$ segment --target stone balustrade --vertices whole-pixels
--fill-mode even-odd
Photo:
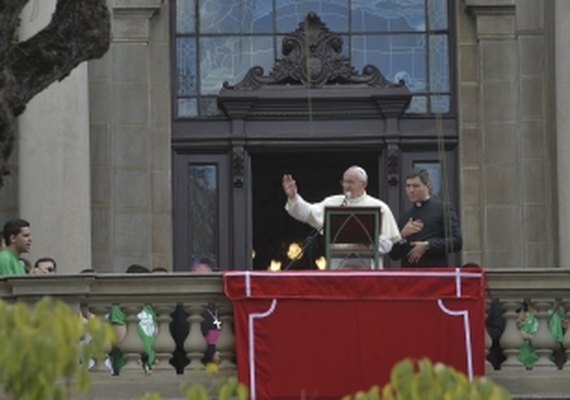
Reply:
[[[570,362],[564,362],[570,347],[570,334],[567,330],[562,339],[562,349],[555,341],[549,327],[549,315],[557,306],[565,309],[566,319],[570,318],[570,271],[566,269],[495,269],[487,272],[488,304],[492,301],[499,305],[498,309],[504,319],[504,330],[498,340],[503,357],[491,348],[492,341],[490,335],[494,329],[488,329],[487,347],[493,354],[488,358],[496,360],[499,356],[499,362],[487,364],[487,375],[507,388],[516,398],[523,399],[530,398],[539,399],[567,399],[570,392]],[[530,341],[538,359],[532,365],[524,365],[519,359],[520,348],[523,344],[523,336],[519,330],[519,322],[525,307],[536,316],[538,326]],[[488,315],[491,310],[487,307]]]
[[[119,376],[112,376],[109,368],[102,362],[92,368],[92,388],[89,395],[89,399],[126,399],[137,398],[146,392],[157,391],[165,398],[173,399],[182,398],[180,385],[201,382],[214,393],[217,381],[236,374],[233,328],[233,314],[231,303],[223,294],[221,273],[155,273],[151,274],[88,274],[11,277],[0,280],[0,297],[9,301],[34,302],[46,294],[65,301],[78,310],[81,304],[87,305],[91,313],[100,316],[108,315],[112,305],[118,305],[125,314],[126,335],[118,346],[125,355],[126,363],[120,371]],[[207,304],[212,302],[216,304],[223,328],[216,347],[220,355],[219,373],[213,378],[209,378],[201,361],[208,344],[201,332],[202,313]],[[151,304],[156,314],[158,322],[158,334],[154,347],[158,362],[154,365],[150,376],[144,373],[140,360],[143,347],[137,333],[138,314],[144,304]],[[174,366],[169,362],[175,349],[175,342],[170,332],[173,313],[177,305],[185,310],[187,327],[190,331],[182,345],[189,362],[183,370],[183,374],[177,374]]]
[[[161,273],[157,274],[90,274],[25,277],[11,277],[0,280],[0,296],[5,299],[33,302],[45,295],[57,297],[76,307],[85,303],[95,315],[106,315],[113,304],[118,304],[126,315],[127,334],[120,346],[128,361],[118,377],[112,377],[102,364],[93,368],[94,393],[91,398],[103,398],[111,393],[123,393],[125,398],[145,390],[157,390],[172,399],[179,396],[178,384],[207,380],[201,360],[207,345],[200,328],[202,313],[209,302],[216,302],[224,328],[216,346],[221,356],[220,376],[235,375],[235,343],[233,331],[233,313],[230,301],[223,295],[223,283],[221,273]],[[518,398],[565,398],[570,391],[570,362],[562,362],[570,345],[570,333],[566,331],[561,343],[556,343],[550,331],[548,323],[550,310],[559,305],[570,311],[570,271],[561,269],[523,270],[506,269],[487,271],[488,303],[495,302],[495,309],[489,311],[499,329],[488,329],[487,346],[490,356],[486,374],[509,389]],[[145,376],[139,362],[142,346],[136,333],[137,315],[143,304],[152,304],[158,318],[159,332],[155,345],[158,363],[154,367],[152,376]],[[185,309],[190,330],[182,345],[189,362],[180,376],[169,362],[175,349],[175,343],[169,328],[176,305]],[[523,342],[518,323],[524,303],[534,313],[538,321],[538,327],[531,340],[537,359],[532,366],[524,366],[519,359],[519,350]],[[557,355],[558,363],[553,360],[552,354]],[[562,350],[552,353],[562,345]]]

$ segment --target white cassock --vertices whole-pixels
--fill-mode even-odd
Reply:
[[[318,203],[309,203],[303,199],[298,193],[294,200],[288,199],[285,208],[289,215],[298,220],[307,223],[317,230],[321,230],[324,224],[325,210],[326,207],[337,207],[341,206],[354,207],[379,207],[382,213],[381,220],[381,232],[379,238],[378,250],[381,255],[389,253],[393,244],[401,240],[399,229],[394,217],[388,205],[378,199],[368,195],[364,192],[363,196],[348,199],[345,195],[336,195],[330,196]],[[335,269],[342,268],[342,265],[331,260],[331,268]],[[371,260],[366,260],[366,268],[372,268]],[[380,257],[379,268],[383,268],[382,257]]]

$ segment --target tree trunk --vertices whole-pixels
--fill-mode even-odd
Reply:
[[[16,32],[19,22],[19,15],[28,0],[0,0],[0,189],[3,183],[3,177],[9,173],[8,160],[14,147],[17,116],[23,113],[26,105],[33,97],[57,80],[62,80],[81,62],[102,57],[110,46],[110,16],[105,0],[58,0],[55,11],[49,24],[40,32],[23,42],[16,41]]]

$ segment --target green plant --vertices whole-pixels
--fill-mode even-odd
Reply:
[[[217,400],[228,400],[232,399],[241,400],[247,400],[249,396],[247,386],[239,382],[236,377],[230,377],[219,386]],[[182,387],[185,396],[189,400],[209,400],[208,391],[204,385],[199,383],[196,383]]]
[[[392,368],[390,381],[381,389],[377,386],[372,387],[368,392],[360,391],[353,395],[344,396],[341,400],[475,400],[506,400],[511,399],[510,393],[489,379],[484,377],[474,379],[470,382],[465,375],[451,367],[438,363],[434,365],[429,359],[424,358],[415,363],[408,359],[402,360]]]
[[[88,365],[90,360],[103,360],[106,351],[114,340],[113,330],[108,323],[96,317],[83,320],[78,312],[73,312],[67,304],[45,296],[32,307],[20,302],[9,304],[0,299],[0,383],[6,395],[19,400],[65,399],[70,397],[74,389],[83,394],[90,388]],[[79,343],[88,336],[90,340]]]
[[[247,386],[241,383],[234,377],[230,377],[220,385],[216,399],[219,400],[248,400],[249,396]],[[203,383],[194,383],[187,385],[181,385],[181,391],[188,400],[210,400],[208,389]],[[155,392],[147,392],[137,400],[160,400],[162,399],[159,393]]]

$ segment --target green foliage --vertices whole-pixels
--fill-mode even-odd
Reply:
[[[222,383],[218,390],[218,400],[248,400],[249,396],[247,386],[241,383],[235,377],[231,377]],[[188,400],[209,400],[208,391],[204,385],[199,383],[194,383],[194,384],[183,386],[182,390]],[[145,399],[148,400],[155,400],[153,399]]]
[[[390,382],[388,382],[381,391],[376,385],[367,392],[360,391],[353,395],[344,396],[341,400],[506,400],[511,399],[510,394],[504,389],[487,378],[476,378],[470,382],[464,374],[442,364],[434,364],[428,359],[423,359],[414,364],[410,359],[406,359],[393,366]]]
[[[148,392],[143,395],[143,396],[138,399],[140,400],[161,400],[161,395],[157,392]]]
[[[90,359],[103,360],[106,350],[114,340],[114,332],[108,323],[94,316],[86,321],[66,304],[60,301],[45,297],[31,307],[24,303],[7,304],[0,299],[0,384],[7,395],[19,400],[63,399],[69,398],[74,389],[83,394],[89,389],[90,380],[87,368]],[[91,339],[88,343],[80,344],[80,340],[88,335]]]
[[[249,396],[248,395],[248,390],[246,386],[238,381],[236,377],[231,377],[220,387],[219,394],[219,400],[228,400],[232,399],[243,400],[247,400]]]
[[[208,392],[205,386],[199,383],[195,383],[185,387],[183,391],[187,399],[192,400],[208,400]]]

